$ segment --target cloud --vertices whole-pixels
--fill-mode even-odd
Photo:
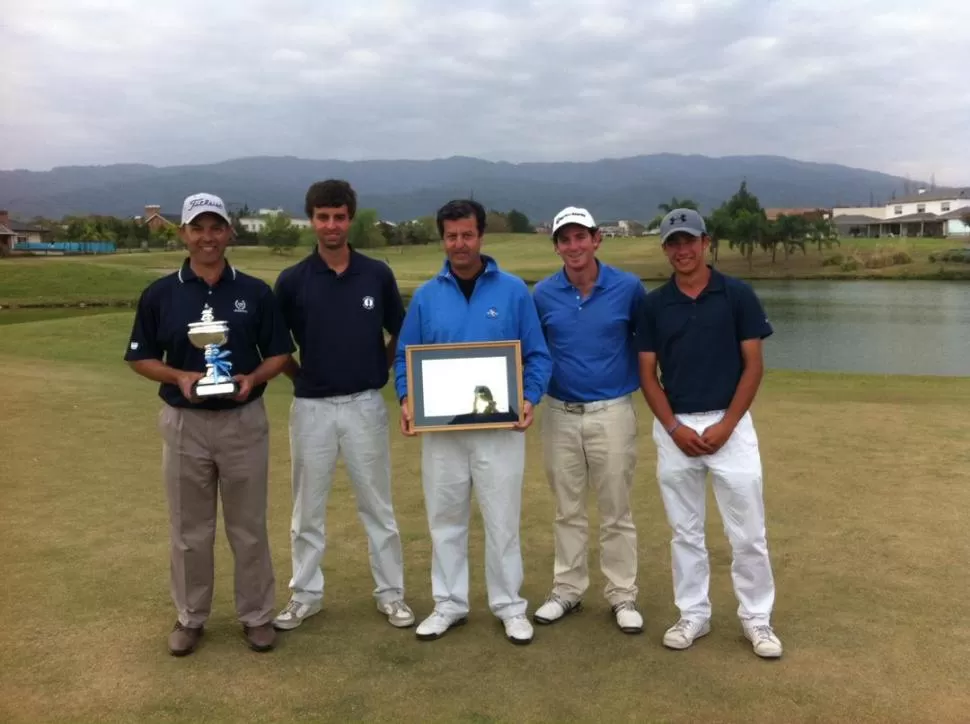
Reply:
[[[36,0],[7,9],[2,78],[7,112],[0,119],[0,167],[48,168],[54,165],[141,162],[169,165],[265,154],[325,158],[424,158],[471,155],[500,160],[581,160],[659,152],[700,153],[712,155],[773,154],[877,169],[945,183],[970,183],[970,149],[965,142],[970,100],[965,71],[970,65],[970,45],[959,28],[970,27],[970,4],[959,0],[927,0],[916,7],[898,0],[675,0],[651,4],[636,0],[479,0],[467,4],[435,0],[365,0],[337,5],[297,0],[169,0],[163,4],[128,0]]]

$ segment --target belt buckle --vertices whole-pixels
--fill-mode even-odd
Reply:
[[[564,403],[564,409],[567,413],[576,414],[584,414],[585,410],[585,406],[583,403],[569,402]]]

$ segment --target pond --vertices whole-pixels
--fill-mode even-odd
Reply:
[[[970,282],[948,281],[830,281],[796,280],[792,281],[755,281],[753,285],[763,302],[775,332],[766,342],[765,354],[767,367],[779,369],[901,374],[970,376]],[[69,308],[0,310],[0,325],[64,317],[124,311],[131,315],[134,309],[114,308]]]
[[[765,352],[766,366],[778,369],[936,375],[970,375],[970,283],[942,281],[798,281],[754,282],[753,286],[761,298],[776,333],[766,341]]]

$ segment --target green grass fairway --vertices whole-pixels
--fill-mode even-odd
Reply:
[[[148,281],[176,269],[184,257],[182,252],[153,252],[95,256],[15,258],[0,261],[0,307],[33,303],[108,303],[135,300]],[[755,252],[752,269],[738,251],[728,249],[725,242],[717,267],[727,273],[751,279],[796,278],[938,278],[942,275],[970,278],[970,265],[929,263],[929,253],[961,245],[962,241],[933,239],[891,240],[843,240],[842,246],[823,250],[821,255],[814,249],[791,256],[786,264],[780,251],[773,266],[769,254]],[[486,235],[484,251],[495,256],[501,266],[533,283],[561,267],[549,239],[542,235]],[[671,271],[661,250],[658,237],[604,239],[600,252],[601,258],[649,280],[665,279]],[[364,251],[391,264],[403,292],[407,295],[439,269],[443,258],[439,244],[416,247],[389,247]],[[240,269],[273,283],[282,269],[299,261],[310,249],[303,246],[281,256],[264,247],[237,247],[230,250],[229,257]],[[822,266],[822,260],[835,254],[869,253],[879,250],[904,250],[914,259],[913,264],[843,272],[836,266]]]
[[[729,551],[710,495],[708,537],[712,562],[713,632],[686,652],[670,652],[659,644],[663,630],[674,622],[667,529],[655,480],[650,414],[640,402],[640,456],[634,500],[639,539],[641,605],[647,622],[644,636],[624,636],[611,621],[598,568],[596,534],[592,536],[593,579],[583,612],[551,627],[538,627],[531,647],[512,646],[486,608],[481,521],[475,513],[471,542],[472,610],[469,624],[430,644],[389,626],[373,605],[365,539],[342,468],[329,502],[325,611],[282,639],[277,650],[261,655],[247,650],[232,611],[231,559],[220,524],[215,607],[198,653],[181,660],[167,655],[166,638],[175,616],[168,594],[167,515],[161,478],[155,385],[134,375],[121,360],[132,311],[12,324],[0,330],[0,420],[0,500],[4,626],[0,635],[0,721],[7,722],[476,722],[965,722],[970,705],[970,619],[966,616],[970,453],[970,380],[770,373],[754,412],[764,455],[769,535],[778,591],[774,622],[787,650],[782,661],[760,661],[741,637],[729,576]],[[419,617],[431,612],[428,535],[420,483],[420,444],[393,431],[394,499],[405,548],[407,596]],[[522,526],[526,596],[534,612],[551,582],[553,501],[542,472],[538,429],[529,430]],[[290,495],[287,426],[290,384],[278,379],[267,396],[271,420],[270,530],[280,607],[288,600]],[[548,268],[554,262],[547,247],[518,261]],[[85,268],[90,262],[44,260],[59,266]],[[282,262],[260,250],[266,267]],[[498,256],[514,259],[510,240]]]

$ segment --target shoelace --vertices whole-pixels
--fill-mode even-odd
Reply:
[[[674,625],[673,630],[677,632],[684,633],[690,628],[692,627],[693,623],[689,620],[685,619],[681,619]]]
[[[774,637],[773,631],[771,627],[767,625],[761,625],[753,627],[753,631],[756,636],[761,639],[770,639]]]
[[[406,610],[402,601],[395,601],[388,605],[390,609],[389,615],[396,617],[406,615]]]
[[[304,605],[296,601],[291,601],[287,605],[282,613],[287,614],[297,615],[300,607]]]

